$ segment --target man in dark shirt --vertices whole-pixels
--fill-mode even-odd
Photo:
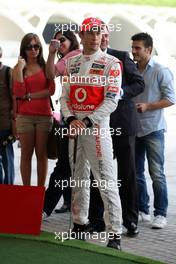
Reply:
[[[0,126],[0,184],[13,184],[14,182],[15,175],[14,162],[14,155],[13,146],[12,144],[15,139],[12,134],[13,112],[12,113],[13,108],[12,101],[11,78],[11,68],[5,65],[1,62],[2,54],[2,50],[0,46],[0,119],[1,117]]]
[[[127,228],[127,235],[132,236],[136,236],[139,232],[137,228],[138,220],[138,209],[137,192],[136,179],[135,156],[135,139],[137,126],[136,107],[131,99],[144,91],[144,82],[133,61],[129,57],[128,52],[113,50],[115,49],[108,48],[109,40],[109,33],[108,28],[103,22],[103,33],[101,45],[101,49],[105,52],[116,57],[121,60],[123,64],[122,87],[124,93],[121,101],[119,101],[117,109],[111,114],[110,126],[117,131],[121,131],[121,135],[115,134],[112,137],[113,143],[114,157],[116,158],[118,165],[118,170],[117,174],[120,186],[119,191],[121,200],[122,208],[123,225]],[[90,226],[89,232],[98,231],[96,232],[104,231],[105,226],[104,224],[103,215],[104,211],[103,204],[98,188],[91,187],[89,215]]]

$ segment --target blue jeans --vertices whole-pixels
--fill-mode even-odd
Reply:
[[[11,143],[4,147],[0,145],[0,184],[13,184],[14,182],[15,175],[14,162],[14,155],[13,146]]]
[[[145,156],[147,157],[148,163],[149,173],[153,183],[154,201],[154,216],[161,215],[166,217],[168,204],[167,186],[166,182],[166,178],[164,172],[164,130],[160,130],[151,133],[143,137],[136,137],[136,170],[137,176],[138,192],[139,210],[149,215],[149,198],[146,181],[144,173],[145,169]]]

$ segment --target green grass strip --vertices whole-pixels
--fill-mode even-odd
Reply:
[[[164,263],[159,261],[158,261],[140,256],[139,256],[124,252],[124,251],[120,252],[116,250],[105,247],[103,247],[90,243],[84,241],[74,240],[68,240],[64,242],[55,239],[55,237],[54,233],[44,232],[42,232],[40,236],[19,235],[11,234],[0,234],[0,239],[3,238],[13,238],[29,240],[41,242],[45,242],[56,245],[64,247],[72,248],[79,249],[83,250],[86,254],[86,252],[102,254],[106,256],[113,257],[115,257],[116,261],[118,260],[120,264],[127,263],[131,263],[152,264],[159,264]],[[113,260],[111,263],[109,258],[108,262],[113,264]],[[93,264],[95,263],[89,262]],[[8,253],[8,248],[7,251]]]
[[[65,2],[73,2],[71,3],[78,2],[88,3],[103,4],[124,4],[141,5],[146,5],[159,7],[162,6],[172,7],[176,7],[176,1],[174,0],[103,0],[105,1],[99,0],[79,0],[81,1],[77,0],[49,0],[51,1],[60,2],[58,3]]]

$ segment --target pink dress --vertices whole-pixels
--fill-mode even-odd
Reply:
[[[74,56],[79,55],[77,54],[81,53],[81,50],[79,49],[75,50],[74,50],[70,52],[61,59],[55,64],[55,73],[56,77],[61,76],[63,76],[65,71],[66,63],[67,59]]]

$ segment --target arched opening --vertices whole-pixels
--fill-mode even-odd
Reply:
[[[130,40],[132,35],[141,31],[142,30],[126,18],[118,15],[119,16],[115,16],[110,19],[109,24],[111,24],[115,25],[115,30],[111,32],[110,33],[110,46],[115,49],[124,50],[129,51],[130,53],[131,47],[131,42]],[[120,28],[120,30],[117,30],[117,28]]]
[[[111,31],[110,32],[110,45],[112,48],[126,51],[131,52],[131,37],[135,34],[141,32],[147,32],[152,35],[151,33],[152,31],[147,25],[143,24],[139,26],[138,25],[137,21],[134,21],[133,16],[130,21],[127,17],[126,17],[119,15],[111,18],[109,22],[109,25],[114,25],[115,30]],[[157,54],[157,52],[155,48],[153,50],[153,55]]]
[[[48,44],[53,37],[54,33],[60,30],[67,30],[69,27],[72,30],[77,32],[78,30],[78,24],[74,21],[73,21],[68,17],[64,16],[60,14],[53,14],[49,19],[44,29],[42,34],[45,41]]]
[[[23,30],[13,21],[1,14],[0,17],[1,32],[0,37],[0,44],[3,50],[3,62],[7,64],[13,66],[19,54],[19,47],[21,39],[24,35],[25,34]]]

